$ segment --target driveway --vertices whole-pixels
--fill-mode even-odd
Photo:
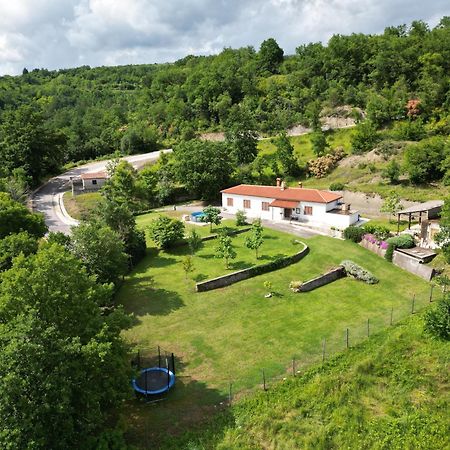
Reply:
[[[55,232],[59,231],[69,235],[71,226],[75,226],[79,223],[71,218],[65,210],[62,200],[62,196],[65,191],[70,190],[70,178],[79,176],[82,174],[102,171],[106,170],[106,166],[110,160],[89,163],[75,168],[53,178],[39,188],[32,196],[31,200],[33,210],[44,214],[45,221],[50,231]],[[138,155],[127,156],[121,159],[126,160],[136,168],[142,167],[145,163],[156,161],[159,157],[161,152],[171,152],[171,149],[164,150]]]

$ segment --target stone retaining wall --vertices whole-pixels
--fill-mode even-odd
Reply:
[[[435,273],[434,268],[420,263],[417,259],[403,253],[394,250],[393,259],[393,264],[428,281],[432,279]]]
[[[309,252],[309,248],[305,243],[303,250],[294,255],[278,259],[269,263],[255,266],[212,279],[202,282],[196,284],[196,288],[197,292],[203,292],[227,286],[246,279],[265,273],[280,269],[297,262],[304,258]]]
[[[333,269],[328,272],[308,281],[304,282],[295,292],[307,292],[330,283],[346,276],[345,269],[341,266],[336,267],[338,268]]]
[[[375,253],[379,256],[384,258],[386,251],[387,250],[383,249],[376,244],[370,242],[364,239],[362,239],[360,243],[360,245],[369,250]]]

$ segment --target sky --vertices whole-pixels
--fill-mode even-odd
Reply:
[[[24,67],[56,69],[87,65],[93,66],[172,62],[189,54],[204,55],[220,52],[224,47],[236,48],[250,45],[258,49],[261,42],[270,37],[274,37],[287,54],[293,54],[298,45],[319,41],[326,43],[333,34],[368,33],[381,33],[386,26],[408,24],[417,19],[425,21],[433,28],[444,15],[450,15],[450,0],[183,0],[0,0],[0,75],[21,73]]]

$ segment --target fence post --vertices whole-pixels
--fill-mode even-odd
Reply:
[[[432,284],[430,288],[429,302],[431,303],[432,302],[433,294],[434,285]]]
[[[349,330],[347,327],[346,332],[346,347],[348,350],[349,346]]]
[[[158,344],[158,367],[161,368],[161,354],[160,347]]]
[[[370,320],[368,317],[367,322],[367,336],[369,339],[370,335]]]
[[[326,361],[325,360],[326,344],[326,338],[323,339],[322,350],[322,362]]]
[[[175,373],[175,362],[174,353],[171,353],[171,357],[172,369],[173,374],[175,375],[176,371]]]
[[[411,309],[411,314],[414,314],[415,300],[415,294],[413,294]]]
[[[229,386],[229,405],[233,404],[232,403],[232,384],[230,381]]]
[[[395,308],[391,307],[390,322],[391,327],[393,324],[393,309]]]
[[[265,373],[264,369],[262,369],[263,383],[263,390],[266,391],[266,380]]]
[[[295,357],[292,361],[292,370],[294,378],[296,376],[295,367]]]

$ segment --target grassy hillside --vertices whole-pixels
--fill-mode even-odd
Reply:
[[[166,433],[180,433],[204,421],[226,401],[230,380],[236,394],[257,388],[262,383],[261,372],[263,368],[270,384],[275,377],[285,376],[295,358],[300,370],[321,360],[322,340],[326,338],[327,355],[345,350],[345,329],[349,329],[351,346],[367,338],[367,319],[370,319],[370,332],[374,333],[389,325],[392,307],[394,323],[410,313],[412,295],[416,294],[416,309],[428,304],[429,286],[426,282],[396,267],[352,242],[318,236],[304,241],[310,246],[310,254],[297,264],[220,289],[203,293],[194,293],[194,280],[225,272],[223,261],[213,258],[214,242],[206,245],[194,258],[195,270],[186,281],[181,262],[189,249],[179,248],[166,252],[150,249],[147,258],[138,265],[122,287],[117,297],[118,303],[123,304],[127,312],[134,313],[135,324],[123,334],[128,341],[141,349],[141,353],[150,352],[158,345],[176,353],[179,367],[177,386],[166,401],[154,409],[145,404],[131,401],[127,404],[127,414],[132,444],[141,445],[147,435],[159,441]],[[308,293],[296,294],[289,289],[289,282],[293,280],[306,281],[349,258],[364,266],[381,280],[378,285],[369,285],[347,278]],[[291,242],[293,236],[265,229],[266,240],[260,251],[261,257],[269,258],[275,254],[292,254],[296,247]],[[267,290],[262,283],[267,280],[272,283],[274,295],[271,299],[263,298]],[[246,256],[243,249],[239,249],[237,262]],[[141,226],[147,222],[144,215],[139,221]],[[235,237],[237,247],[241,239]]]
[[[434,341],[422,333],[422,318],[417,315],[384,332],[372,337],[364,343],[330,360],[323,366],[319,365],[295,378],[291,376],[269,389],[237,402],[229,409],[219,415],[206,427],[177,438],[170,438],[161,445],[166,449],[338,449],[342,448],[375,449],[444,449],[450,446],[448,416],[450,395],[448,370],[450,343]]]

